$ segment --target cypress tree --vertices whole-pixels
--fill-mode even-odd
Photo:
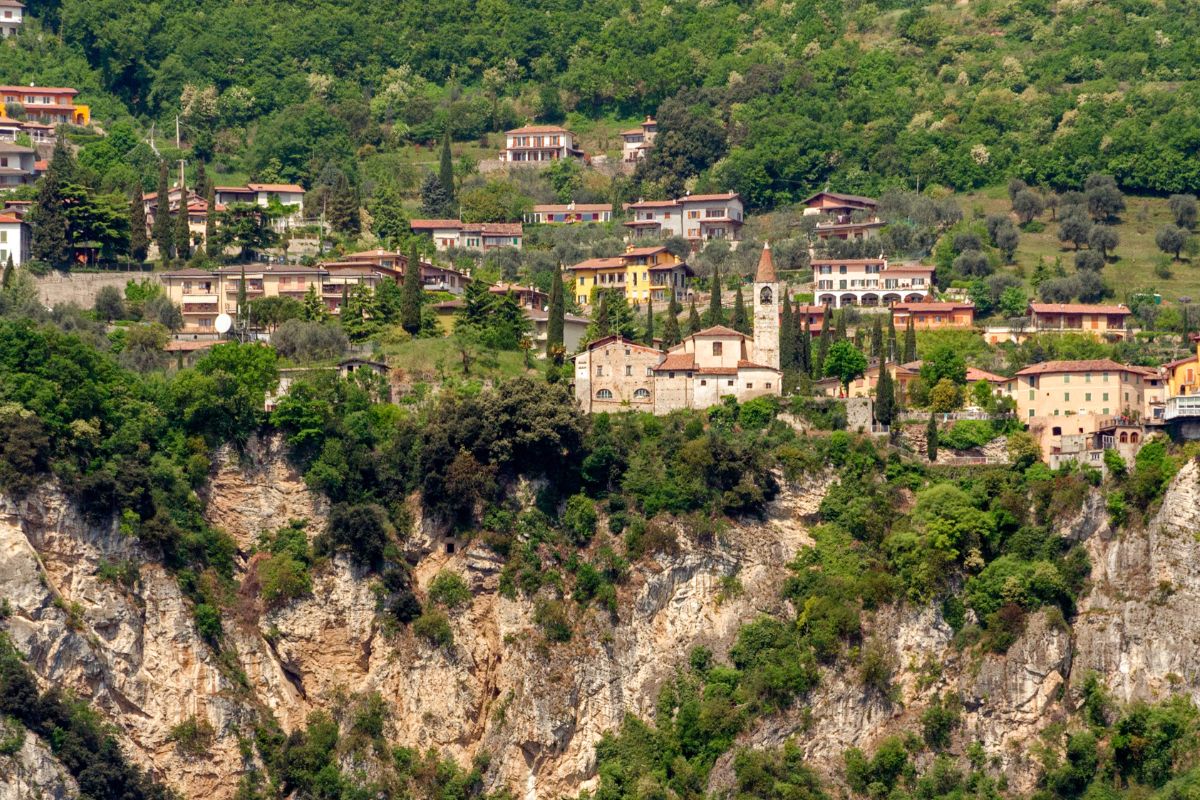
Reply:
[[[681,334],[678,316],[681,310],[674,292],[672,290],[668,306],[666,319],[664,325],[662,341],[662,346],[664,350],[680,343],[681,339]]]
[[[812,364],[811,337],[811,326],[806,313],[803,320],[803,329],[801,333],[797,338],[797,347],[796,345],[797,356],[796,360],[798,369],[804,373],[810,373]]]
[[[784,291],[780,327],[780,367],[785,371],[795,368],[797,364],[797,353],[796,349],[797,337],[791,304],[788,291]]]
[[[823,376],[824,364],[830,348],[832,336],[832,330],[828,324],[823,324],[821,334],[819,338],[817,352],[812,364],[813,370],[812,374],[814,379],[819,379]]]
[[[892,314],[888,313],[888,320],[887,349],[887,360],[896,360],[899,354],[896,331]]]
[[[421,278],[419,252],[415,238],[409,250],[404,276],[404,281],[400,312],[401,324],[404,330],[414,336],[420,331],[421,323],[421,305],[423,288]]]
[[[834,337],[836,341],[842,341],[847,338],[846,315],[846,309],[844,308],[836,315],[836,326],[834,332]]]
[[[689,314],[685,330],[685,335],[689,335],[695,333],[701,329],[701,320],[696,308],[694,296],[691,301]]]
[[[186,260],[191,256],[190,233],[187,205],[185,197],[181,194],[181,204],[174,217],[174,236],[177,259]]]
[[[883,336],[882,321],[878,314],[875,318],[871,333],[870,346],[870,355],[883,361]]]
[[[557,362],[561,362],[564,345],[564,330],[565,308],[564,287],[562,275],[562,264],[555,271],[552,283],[549,304],[547,326],[547,356],[553,359]]]
[[[890,425],[894,417],[895,405],[895,398],[894,383],[889,371],[882,362],[876,388],[875,411],[875,418],[880,424]]]
[[[916,335],[912,317],[908,318],[905,337],[902,363],[908,363],[916,360],[917,354]]]
[[[206,213],[205,242],[206,254],[211,258],[217,257],[220,253],[221,248],[216,229],[217,215],[214,185],[210,184],[207,188],[206,199],[207,208]]]
[[[157,190],[155,218],[153,228],[154,239],[159,251],[159,261],[165,268],[170,261],[173,242],[173,233],[172,222],[169,210],[169,197],[168,166],[165,160],[160,160],[158,185]]]
[[[197,168],[197,172],[195,182],[195,192],[197,196],[202,198],[207,197],[210,189],[212,185],[209,180],[203,161],[200,161]]]
[[[130,203],[130,253],[133,260],[139,264],[145,262],[149,244],[149,235],[147,229],[143,194],[139,187],[132,195]]]
[[[440,158],[438,178],[446,195],[446,203],[450,209],[454,209],[456,205],[456,196],[454,180],[454,171],[449,128],[447,127],[444,133]]]
[[[719,269],[714,265],[707,324],[708,326],[724,325],[724,319],[721,301],[721,290]]]
[[[15,272],[13,258],[10,252],[3,272],[3,276],[0,279],[0,289],[7,290],[11,288]]]
[[[53,156],[46,174],[41,180],[33,212],[31,247],[32,259],[56,267],[64,268],[69,266],[72,254],[68,222],[65,212],[65,202],[64,189],[74,172],[71,156],[61,136],[56,144]]]
[[[647,297],[647,311],[644,340],[646,345],[652,347],[654,340],[654,316],[652,298]]]
[[[360,221],[358,194],[344,174],[339,172],[330,190],[327,212],[331,226],[340,233],[357,234],[360,230]]]
[[[862,351],[864,347],[864,339],[865,335],[862,327],[858,326],[853,337],[853,342],[856,349]]]
[[[247,286],[244,266],[243,264],[240,274],[239,286],[237,294],[237,315],[240,326],[244,331],[248,320]]]
[[[926,439],[928,460],[932,462],[936,461],[938,452],[938,429],[935,415],[931,413],[926,430]]]
[[[751,334],[751,327],[749,318],[746,309],[741,285],[739,285],[735,294],[735,300],[733,314],[733,328],[742,333],[747,334]]]
[[[608,301],[608,291],[601,291],[597,300],[596,308],[593,320],[593,325],[595,329],[597,338],[601,338],[610,334],[611,322],[609,318]]]

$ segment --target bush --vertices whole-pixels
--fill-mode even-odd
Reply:
[[[572,636],[572,630],[568,614],[565,605],[560,601],[541,598],[536,604],[534,614],[534,620],[542,630],[548,640],[554,642],[568,642]]]
[[[952,731],[960,723],[960,712],[957,698],[949,697],[935,696],[934,701],[921,715],[922,735],[925,742],[932,750],[943,750],[949,746]]]
[[[872,642],[863,648],[860,669],[860,676],[864,688],[877,692],[886,698],[891,692],[893,671],[892,659],[886,647],[877,642]]]
[[[980,447],[984,446],[996,436],[992,422],[984,420],[961,420],[956,422],[947,430],[940,431],[939,436],[940,445],[957,450],[961,450]]]
[[[578,545],[586,544],[594,533],[597,522],[597,514],[594,502],[584,494],[576,494],[568,499],[562,515],[562,524],[572,542]]]
[[[448,648],[453,645],[453,632],[448,618],[444,612],[435,609],[426,611],[411,624],[413,632],[433,645],[439,647]]]
[[[430,601],[449,609],[454,609],[470,603],[472,599],[472,594],[465,580],[455,572],[448,570],[441,570],[430,583],[429,594]]]
[[[168,739],[175,743],[179,750],[189,757],[196,758],[206,755],[215,735],[215,731],[207,720],[193,715],[171,729]]]
[[[392,527],[384,510],[378,505],[366,503],[361,504],[339,503],[331,508],[328,521],[327,534],[330,543],[335,550],[348,550],[356,561],[369,566],[378,565],[382,560],[384,551],[392,533]]]
[[[200,603],[195,606],[194,613],[194,619],[199,635],[206,640],[215,644],[221,637],[223,630],[220,614],[216,608],[206,603]]]
[[[266,557],[257,563],[257,570],[260,586],[260,595],[268,608],[277,608],[291,600],[308,594],[312,588],[312,581],[306,564],[297,560],[289,553],[283,552]]]
[[[334,324],[291,319],[282,323],[271,337],[271,343],[282,357],[298,362],[308,362],[340,358],[349,347],[349,340],[342,328]]]

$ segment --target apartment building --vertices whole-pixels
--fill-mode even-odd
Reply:
[[[331,270],[320,267],[248,264],[229,266],[213,270],[189,268],[158,274],[168,299],[180,306],[184,322],[182,333],[215,335],[216,318],[221,314],[235,315],[243,276],[247,300],[283,295],[300,301],[314,287],[330,313],[339,313],[343,297],[354,285],[363,284],[373,288],[389,278],[379,271],[366,268]]]
[[[10,213],[0,213],[0,268],[6,266],[11,258],[13,266],[20,266],[29,260],[30,248],[30,226],[19,217]]]
[[[7,142],[16,142],[19,136],[27,135],[34,144],[49,144],[54,142],[55,136],[55,125],[28,120],[16,120],[0,117],[0,141]]]
[[[404,253],[377,248],[345,255],[338,261],[323,262],[320,266],[334,273],[341,271],[353,271],[365,269],[382,274],[403,285],[409,257]],[[423,290],[429,291],[443,291],[455,294],[462,294],[471,279],[468,275],[458,270],[422,261],[419,265]]]
[[[896,303],[924,302],[933,289],[934,267],[910,264],[890,265],[884,257],[869,259],[812,259],[811,264],[816,303],[835,307],[852,306],[874,307]]]
[[[6,141],[0,141],[0,189],[9,189],[22,185],[34,182],[39,174],[37,153],[35,149]]]
[[[1128,337],[1127,325],[1132,317],[1132,311],[1124,305],[1107,305],[1040,303],[1030,303],[1028,309],[1029,329],[1037,333],[1052,332],[1085,333],[1104,338],[1123,339]]]
[[[280,231],[303,224],[303,212],[304,188],[296,184],[249,183],[244,186],[214,186],[215,200],[218,206],[226,206],[234,204],[256,205],[265,208],[271,205],[272,200],[277,200],[285,209],[284,215],[272,221],[273,228]]]
[[[733,242],[740,241],[743,222],[743,205],[739,195],[731,192],[722,194],[689,195],[673,200],[651,201],[642,200],[623,206],[632,218],[624,223],[634,238],[643,237],[663,238],[675,235],[688,239],[697,250],[710,240],[718,239]]]
[[[672,254],[664,246],[636,247],[630,245],[622,255],[609,258],[592,258],[570,267],[572,284],[577,304],[589,305],[596,290],[620,290],[632,304],[648,301],[667,305],[672,295],[682,304],[688,296],[688,281],[695,274],[689,265]]]
[[[622,154],[622,160],[627,163],[635,163],[645,158],[647,151],[652,148],[657,132],[657,122],[649,115],[638,127],[620,132],[623,141]]]
[[[609,222],[612,218],[612,204],[578,204],[573,202],[566,204],[543,204],[535,205],[532,210],[524,215],[524,222],[530,224],[561,224]]]
[[[877,201],[873,198],[822,191],[817,193],[802,201],[805,216],[821,216],[821,220],[817,222],[814,233],[817,239],[823,241],[832,239],[851,240],[870,239],[876,237],[885,223],[877,218]]]
[[[567,158],[583,158],[583,152],[577,148],[575,135],[563,127],[551,125],[531,125],[505,131],[506,145],[499,155],[499,160],[510,164],[527,165],[543,164]]]
[[[975,307],[971,302],[943,302],[923,301],[921,302],[898,302],[891,305],[893,324],[899,331],[908,326],[910,318],[915,329],[924,330],[951,328],[969,328],[973,326]]]
[[[16,0],[0,0],[0,35],[6,38],[17,34],[20,30],[23,23],[24,4]]]
[[[82,126],[90,125],[90,106],[77,104],[73,100],[79,94],[76,89],[65,87],[14,86],[0,86],[0,95],[3,99],[4,108],[0,108],[0,117],[7,118],[7,104],[18,104],[23,108],[26,119],[54,125],[67,124]]]
[[[523,223],[467,223],[454,219],[415,219],[410,222],[410,226],[414,233],[425,233],[430,235],[437,251],[444,252],[453,249],[466,249],[488,251],[507,247],[521,249],[523,241]]]

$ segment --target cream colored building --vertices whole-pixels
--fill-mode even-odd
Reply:
[[[575,358],[575,394],[584,411],[641,410],[661,414],[684,408],[703,409],[718,404],[729,395],[741,402],[765,395],[781,395],[783,374],[779,368],[779,320],[777,305],[779,289],[769,248],[764,248],[754,283],[754,338],[724,326],[713,326],[690,335],[666,353],[614,336],[593,343]]]

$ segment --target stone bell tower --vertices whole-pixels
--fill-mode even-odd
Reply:
[[[779,310],[780,290],[768,242],[764,246],[758,265],[754,283],[753,306],[754,310],[753,325],[754,347],[753,362],[780,369],[780,314]]]

